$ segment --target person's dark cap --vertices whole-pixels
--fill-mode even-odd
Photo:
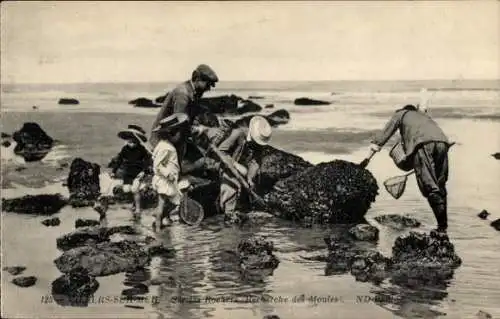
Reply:
[[[201,79],[214,83],[218,82],[219,80],[214,70],[207,65],[206,64],[202,64],[198,66],[195,71],[200,75]]]

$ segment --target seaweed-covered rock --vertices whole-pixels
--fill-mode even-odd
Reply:
[[[331,104],[330,102],[312,99],[303,97],[304,98],[298,98],[294,100],[294,104],[297,105],[327,105]]]
[[[354,239],[362,241],[372,241],[376,242],[378,240],[379,236],[379,230],[375,227],[371,225],[367,224],[359,224],[349,229],[349,233]]]
[[[356,256],[363,254],[366,251],[358,248],[346,241],[341,240],[337,241],[336,239],[325,238],[329,251],[329,253],[326,259],[325,276],[345,274],[350,271],[353,260]]]
[[[416,228],[420,226],[421,224],[419,221],[412,217],[399,215],[395,214],[390,214],[388,215],[376,216],[374,219],[379,223],[385,226],[386,226],[398,229],[411,228]]]
[[[314,223],[349,223],[364,222],[364,216],[379,192],[377,182],[370,172],[353,163],[341,160],[335,160],[331,162],[319,164],[280,181],[275,184],[271,192],[264,196],[270,206],[274,209],[274,213],[283,218],[302,220],[307,217],[312,218]]]
[[[314,166],[300,157],[271,146],[265,146],[262,151],[262,161],[260,169],[255,181],[256,183],[256,189],[259,194],[264,194],[269,192],[278,181],[304,171]]]
[[[80,158],[75,158],[70,165],[70,171],[67,180],[67,185],[70,195],[69,201],[73,207],[92,206],[100,194],[100,182],[99,178],[100,170],[100,166],[95,163],[88,162]]]
[[[256,103],[250,100],[241,100],[239,104],[238,102],[237,108],[228,110],[227,113],[230,114],[239,114],[239,115],[252,112],[260,112],[262,109],[262,107]]]
[[[211,97],[205,97],[200,99],[199,104],[204,107],[208,110],[213,113],[219,114],[226,113],[230,111],[238,109],[238,102],[244,100],[240,97],[232,94],[233,95],[227,95]]]
[[[77,219],[75,222],[75,228],[78,228],[92,226],[98,226],[100,225],[100,221],[91,219]]]
[[[56,226],[60,225],[60,219],[57,217],[52,218],[46,219],[41,222],[42,224],[48,227],[51,226]]]
[[[52,287],[51,291],[53,299],[57,304],[62,306],[87,307],[92,297],[99,287],[99,284],[95,278],[89,275],[88,270],[82,267],[77,267],[70,272],[63,275],[52,282]]]
[[[240,261],[240,266],[243,271],[249,272],[265,269],[273,270],[278,267],[279,261],[277,257],[272,254],[274,248],[273,243],[255,235],[254,237],[242,240],[239,244],[237,250]]]
[[[34,276],[24,276],[20,277],[17,277],[12,280],[12,283],[20,287],[29,287],[35,285],[37,281],[37,278]]]
[[[351,274],[355,277],[357,281],[368,282],[372,282],[378,284],[385,280],[390,274],[391,259],[385,257],[379,252],[368,251],[366,252],[355,256],[351,261]]]
[[[57,247],[63,251],[67,250],[90,243],[96,243],[105,242],[109,241],[111,236],[117,233],[130,234],[135,234],[136,232],[134,228],[128,225],[123,226],[116,226],[108,228],[104,227],[83,227],[79,228],[74,231],[59,237],[56,239]]]
[[[12,275],[15,276],[20,274],[26,270],[26,267],[24,266],[12,266],[8,267],[4,267],[2,270],[7,272]]]
[[[461,259],[455,252],[454,246],[449,240],[448,235],[434,231],[431,231],[430,235],[412,232],[407,236],[398,237],[392,249],[392,258],[393,266],[392,281],[400,285],[410,286],[421,285],[439,285],[452,278],[455,269],[461,265]]]
[[[156,104],[150,99],[142,97],[139,98],[135,99],[128,102],[128,104],[134,105],[134,107],[139,107],[154,108],[158,108],[162,106],[158,104]]]
[[[278,127],[276,126],[287,124],[290,120],[290,115],[288,111],[283,109],[281,109],[267,115],[261,115],[265,118],[266,118],[269,123],[272,127]],[[251,119],[254,115],[248,115],[236,120],[235,123],[236,126],[248,127]]]
[[[494,228],[498,231],[500,231],[500,219],[498,219],[490,223],[490,226]]]
[[[85,246],[74,248],[65,252],[53,262],[59,270],[64,273],[70,273],[76,269],[83,268],[87,270],[89,275],[96,276],[105,276],[127,271],[134,271],[147,265],[150,259],[148,253],[135,242],[126,240],[117,242],[106,242],[100,243],[94,246]]]
[[[67,204],[67,200],[59,193],[57,194],[26,195],[22,197],[10,199],[2,199],[2,210],[8,212],[12,212],[25,214],[38,215],[51,215],[57,213],[63,207]]]
[[[60,98],[58,102],[58,104],[63,105],[78,105],[79,103],[79,101],[77,99],[73,98]]]
[[[38,161],[44,158],[53,147],[54,141],[40,126],[38,123],[28,122],[23,124],[22,128],[20,130],[13,133],[13,139],[17,144],[14,149],[15,154],[24,158],[26,162],[31,162]]]

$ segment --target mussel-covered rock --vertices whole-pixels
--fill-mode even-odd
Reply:
[[[371,225],[367,224],[359,224],[349,229],[349,234],[355,239],[361,241],[370,241],[375,242],[378,240],[379,236],[379,230],[375,227]]]
[[[87,269],[80,267],[78,268],[74,268],[71,272],[67,273],[53,281],[51,291],[53,299],[57,304],[62,306],[87,307],[92,297],[99,287],[99,284],[95,278],[88,273]]]
[[[74,248],[65,252],[53,262],[62,273],[70,273],[77,269],[83,268],[87,271],[89,275],[96,276],[105,276],[127,271],[133,271],[142,268],[148,264],[150,257],[147,252],[143,249],[135,242],[126,240],[117,242],[105,242],[92,246],[85,246]]]
[[[314,223],[349,223],[364,222],[364,216],[379,192],[377,182],[370,172],[353,163],[341,160],[335,160],[331,162],[316,165],[276,183],[273,188],[265,197],[268,203],[275,211],[274,213],[283,218],[301,220],[307,217],[312,218]]]
[[[410,235],[398,237],[392,249],[392,260],[393,266],[392,281],[400,285],[410,286],[421,285],[440,285],[453,277],[454,270],[461,265],[461,259],[455,252],[454,246],[450,241],[447,235],[436,231],[431,231],[430,235],[410,232]]]
[[[226,113],[230,111],[238,109],[238,102],[244,100],[240,97],[235,95],[222,95],[224,96],[209,97],[205,97],[200,99],[199,104],[206,108],[208,110],[213,113],[219,114]]]
[[[79,101],[77,99],[73,98],[60,98],[58,102],[58,104],[65,105],[78,105],[79,103]]]
[[[290,120],[290,115],[288,111],[283,109],[281,109],[267,115],[261,115],[265,118],[266,118],[269,123],[272,127],[278,127],[276,126],[287,124]],[[247,115],[235,121],[235,125],[239,126],[248,127],[251,119],[254,115]]]
[[[12,280],[12,283],[20,287],[29,287],[35,285],[37,281],[37,278],[34,276],[24,276],[20,277],[17,277]]]
[[[88,162],[80,158],[75,158],[70,165],[70,171],[67,180],[67,185],[70,195],[69,201],[73,207],[92,206],[100,194],[100,182],[99,178],[100,170],[100,166],[95,163]]]
[[[67,204],[67,200],[60,194],[56,194],[27,195],[22,197],[9,199],[2,199],[2,210],[8,212],[12,212],[25,214],[38,215],[51,215],[57,213],[63,207]]]
[[[412,217],[394,214],[390,214],[388,215],[376,216],[374,219],[379,223],[385,226],[398,229],[411,228],[415,228],[420,226],[421,224],[419,221]]]
[[[330,102],[312,99],[303,97],[304,98],[298,98],[294,100],[294,104],[297,105],[327,105],[331,104]]]
[[[278,181],[304,171],[314,166],[300,157],[271,146],[265,146],[262,151],[262,161],[260,169],[255,181],[256,183],[256,189],[259,194],[264,194],[269,192]]]
[[[241,241],[238,246],[237,251],[240,261],[240,266],[243,271],[248,272],[265,269],[273,270],[278,267],[279,261],[277,257],[273,255],[273,243],[261,237],[255,236],[254,237],[248,238]]]
[[[351,261],[351,274],[355,277],[357,281],[368,282],[372,282],[378,284],[385,280],[390,274],[391,259],[384,257],[381,253],[372,251],[368,251],[361,254],[355,256]]]
[[[134,234],[136,233],[133,227],[127,225],[123,226],[116,226],[108,228],[104,227],[83,227],[79,228],[74,231],[67,234],[61,236],[56,239],[56,243],[58,248],[64,251],[90,243],[94,243],[107,242],[113,234],[119,233],[128,234]]]
[[[26,270],[26,267],[24,266],[11,266],[7,267],[4,267],[2,270],[7,272],[12,275],[15,276],[20,274]]]
[[[75,228],[78,228],[92,226],[98,226],[100,225],[100,221],[91,219],[77,219],[75,222]]]
[[[57,217],[52,218],[46,219],[41,222],[42,224],[48,227],[51,226],[56,226],[60,225],[60,219]]]
[[[17,142],[17,144],[14,149],[15,154],[24,158],[26,162],[31,162],[38,161],[44,158],[53,147],[54,141],[40,126],[38,123],[28,122],[23,124],[22,128],[18,131],[14,132],[13,136],[13,140]]]

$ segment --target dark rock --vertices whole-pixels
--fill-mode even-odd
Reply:
[[[132,104],[136,107],[157,108],[161,107],[161,105],[157,104],[156,104],[150,99],[142,97],[129,101],[128,104]]]
[[[138,284],[131,288],[125,289],[122,291],[122,295],[124,296],[131,297],[129,296],[143,295],[149,293],[149,287],[143,284]]]
[[[132,226],[126,225],[124,226],[116,226],[108,228],[104,227],[81,227],[72,232],[59,237],[56,239],[57,247],[63,251],[71,249],[80,246],[84,245],[90,242],[95,243],[105,242],[109,241],[110,237],[116,233],[129,234],[136,234],[135,230]]]
[[[32,110],[33,108],[34,110],[38,109],[38,106],[32,106]]]
[[[59,305],[64,306],[83,307],[87,307],[92,297],[99,287],[99,284],[93,276],[90,276],[88,272],[85,268],[79,267],[80,268],[75,268],[69,273],[63,275],[52,282],[52,287],[51,291],[54,301]]]
[[[155,101],[154,99],[155,103],[161,104],[165,101],[167,94],[161,96],[158,96],[156,99],[155,97]]]
[[[69,167],[69,163],[61,163],[60,166],[62,168],[64,168]]]
[[[162,256],[171,258],[175,256],[175,250],[171,247],[160,242],[158,243],[152,243],[147,245],[146,248],[147,253],[152,257],[155,256]]]
[[[328,240],[326,238],[325,240],[328,246],[329,252],[326,263],[325,272],[325,276],[345,274],[350,271],[353,261],[356,256],[361,255],[366,251],[355,247],[351,244],[347,242],[342,240],[338,241],[332,240],[329,237]]]
[[[372,282],[376,284],[379,284],[387,278],[389,277],[390,273],[391,260],[385,257],[378,252],[373,252],[369,251],[362,254],[356,256],[352,259],[351,268],[351,274],[355,277],[357,281],[368,282]]]
[[[70,171],[67,180],[67,185],[70,195],[69,202],[74,207],[92,206],[100,194],[100,183],[99,178],[100,170],[100,166],[95,163],[88,162],[80,158],[75,158],[70,165]]]
[[[290,119],[290,115],[288,111],[282,109],[274,112],[268,115],[263,115],[264,118],[266,118],[272,127],[276,127],[280,125],[283,125],[288,123]],[[248,115],[236,120],[234,124],[237,126],[242,127],[248,127],[251,119],[254,115]]]
[[[486,312],[480,310],[476,315],[477,319],[491,319],[493,318],[492,315]]]
[[[128,271],[133,272],[146,266],[150,259],[148,253],[144,250],[135,242],[125,240],[117,242],[106,242],[100,243],[94,246],[86,246],[74,248],[65,252],[53,262],[59,270],[64,273],[69,273],[80,267],[86,269],[91,276],[105,276]]]
[[[10,199],[2,199],[2,210],[8,212],[12,212],[25,214],[38,215],[51,215],[57,213],[63,207],[67,204],[67,200],[60,194],[44,194],[40,195],[27,195],[22,197]]]
[[[26,269],[26,267],[22,266],[14,266],[10,267],[5,267],[4,266],[3,271],[7,271],[10,274],[14,276],[18,275],[25,271]]]
[[[498,152],[491,155],[495,158],[495,159],[500,160],[500,152]]]
[[[1,138],[10,138],[11,136],[12,135],[2,132],[1,133]]]
[[[379,230],[375,227],[371,225],[367,224],[359,224],[349,229],[349,232],[354,239],[362,241],[372,241],[376,242],[378,240],[379,236]]]
[[[18,131],[14,132],[13,139],[17,144],[14,149],[15,154],[24,158],[26,162],[31,162],[38,161],[44,158],[53,147],[54,141],[37,123],[29,122],[23,124],[22,128]]]
[[[477,216],[482,219],[484,220],[487,219],[490,214],[486,210],[482,210]]]
[[[235,95],[222,95],[224,96],[209,97],[201,98],[199,104],[206,109],[211,112],[216,114],[220,114],[229,112],[238,108],[238,102],[244,100],[240,97]]]
[[[1,145],[5,147],[10,147],[12,143],[9,141],[3,141]]]
[[[46,219],[41,222],[44,225],[48,227],[51,226],[56,226],[60,225],[60,219],[57,217],[53,217],[55,218]]]
[[[75,228],[78,228],[92,226],[98,226],[100,225],[100,221],[91,219],[77,219],[75,222]]]
[[[393,214],[388,214],[390,215],[384,215],[375,217],[374,219],[379,223],[385,226],[386,226],[398,229],[411,228],[415,228],[420,226],[421,224],[419,221],[412,217]]]
[[[37,281],[37,278],[33,276],[24,276],[20,277],[17,277],[12,280],[12,283],[20,287],[29,287],[35,285]]]
[[[308,98],[298,98],[294,100],[294,104],[297,105],[327,105],[331,104],[330,102],[317,100],[312,99]]]
[[[18,167],[16,167],[15,170],[16,172],[20,172],[26,170],[26,167],[22,166]]]
[[[60,100],[59,98],[58,104],[67,105],[75,105],[79,104],[79,101],[77,99],[71,98],[61,98]]]
[[[248,95],[248,99],[264,99],[264,96],[254,96],[250,95],[249,97]]]
[[[127,304],[123,306],[125,307],[135,309],[144,309],[144,306],[133,305],[129,305]]]
[[[494,228],[498,231],[500,231],[500,219],[498,219],[490,223],[490,226]]]
[[[140,190],[140,197],[141,199],[140,204],[142,209],[148,209],[152,208],[157,207],[158,203],[158,195],[156,191],[152,187],[149,183],[146,187]],[[128,192],[124,192],[122,185],[117,185],[112,191],[113,195],[112,200],[118,203],[134,203],[133,193]]]
[[[300,157],[275,148],[271,146],[265,146],[263,149],[261,166],[258,174],[256,178],[256,191],[260,194],[265,194],[272,190],[275,183],[303,171],[314,166]]]
[[[239,114],[239,115],[247,113],[255,112],[259,112],[263,109],[262,108],[261,106],[249,100],[244,100],[240,101],[241,105],[239,105],[234,109],[230,109],[225,112],[228,114]]]
[[[274,104],[266,104],[265,107],[266,109],[273,108],[274,108]]]
[[[422,285],[432,286],[442,284],[453,277],[454,269],[460,266],[462,261],[459,256],[455,253],[454,246],[449,240],[448,235],[434,231],[431,231],[430,235],[412,232],[407,236],[398,237],[392,249],[392,282],[397,284],[411,287]]]
[[[280,319],[280,317],[276,315],[266,315],[262,318],[265,319]]]
[[[277,268],[279,264],[278,258],[272,254],[274,248],[273,243],[257,236],[241,240],[237,249],[240,261],[240,266],[243,271],[251,271],[259,269],[269,269],[273,270]]]
[[[364,222],[364,216],[379,192],[377,182],[370,172],[353,163],[340,160],[335,160],[327,163],[322,163],[291,176],[276,183],[270,193],[266,194],[265,198],[275,214],[280,217],[288,219],[302,220],[307,217],[312,218],[314,223],[351,223]],[[291,162],[283,160],[282,165]]]

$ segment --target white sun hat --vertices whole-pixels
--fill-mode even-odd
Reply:
[[[254,141],[260,145],[267,145],[271,137],[272,133],[272,129],[268,121],[264,117],[260,116],[255,116],[250,120],[249,127],[248,138]]]

